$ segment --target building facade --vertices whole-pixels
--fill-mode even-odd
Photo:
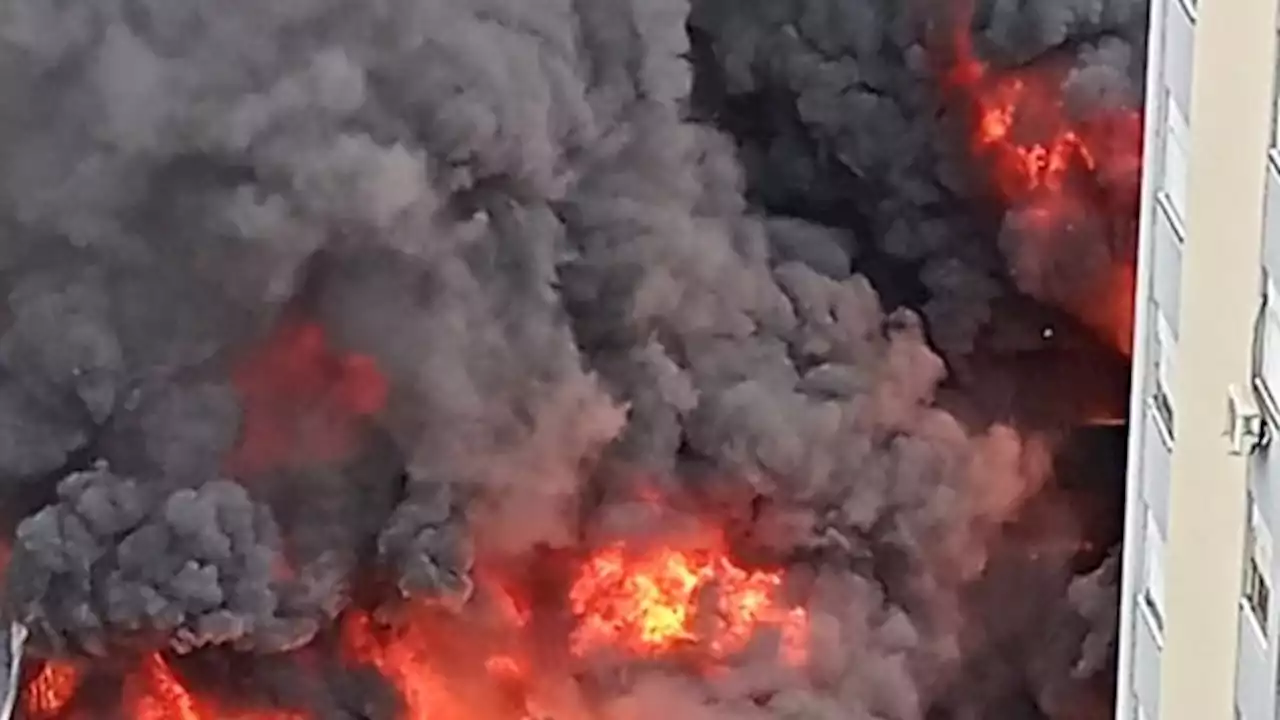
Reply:
[[[1277,0],[1151,0],[1137,306],[1118,672],[1117,720],[1277,720],[1279,621],[1273,587],[1278,570],[1272,537],[1280,526],[1280,311],[1280,152],[1277,148]]]

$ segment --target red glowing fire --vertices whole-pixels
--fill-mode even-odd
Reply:
[[[973,107],[975,116],[970,143],[971,153],[985,164],[995,190],[1005,203],[1020,210],[1024,224],[1012,256],[1015,269],[1064,263],[1090,252],[1084,245],[1109,243],[1122,249],[1113,253],[1105,267],[1090,269],[1087,278],[1074,278],[1070,295],[1051,297],[1124,355],[1131,355],[1136,265],[1135,226],[1142,141],[1142,118],[1136,110],[1115,110],[1092,114],[1087,120],[1071,121],[1059,93],[1064,75],[1060,67],[1043,66],[998,73],[978,59],[964,33],[952,44],[956,54],[946,76],[949,89]],[[1097,233],[1115,234],[1114,238],[1082,237],[1076,228],[1100,228]],[[1081,243],[1079,247],[1061,247],[1063,243]]]
[[[301,715],[277,710],[264,711],[237,709],[225,706],[213,698],[197,695],[186,686],[162,655],[156,653],[145,657],[134,672],[125,679],[120,716],[140,720],[304,720]],[[99,716],[90,708],[80,708],[67,714],[80,686],[83,674],[79,668],[67,662],[46,662],[36,676],[25,685],[20,707],[23,720],[54,720],[65,717],[71,720],[86,720]]]
[[[277,710],[265,711],[236,709],[223,706],[211,698],[197,695],[187,688],[165,659],[158,653],[145,658],[140,669],[129,677],[124,688],[125,703],[130,710],[127,716],[141,720],[303,720],[301,715]]]
[[[375,626],[371,617],[364,613],[350,613],[343,627],[344,646],[349,658],[376,668],[398,692],[404,704],[404,718],[408,719],[432,717],[441,720],[463,720],[469,717],[468,709],[457,696],[447,677],[434,666],[438,658],[434,657],[430,645],[422,646],[414,640],[430,640],[428,628],[421,623],[404,629],[408,634],[396,634],[386,629]]]
[[[80,671],[72,664],[57,662],[49,662],[44,664],[36,676],[24,687],[24,695],[19,705],[21,709],[21,716],[27,720],[53,720],[59,717],[64,709],[72,700],[78,688],[80,680]]]

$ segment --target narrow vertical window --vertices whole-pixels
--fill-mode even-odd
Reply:
[[[1175,367],[1176,339],[1171,323],[1160,309],[1156,307],[1155,354],[1155,369],[1154,388],[1151,401],[1157,420],[1161,425],[1161,430],[1166,434],[1168,442],[1173,440],[1175,429],[1175,412],[1172,393]]]
[[[1153,513],[1148,509],[1146,514],[1144,536],[1144,580],[1141,599],[1149,613],[1157,631],[1162,633],[1164,622],[1164,568],[1165,540]]]
[[[1186,114],[1172,94],[1166,92],[1165,101],[1165,131],[1161,189],[1166,195],[1179,223],[1185,226],[1186,214],[1188,166],[1190,147],[1190,131]]]
[[[1269,530],[1251,495],[1248,501],[1248,518],[1245,550],[1246,550],[1243,587],[1243,596],[1265,642],[1268,633],[1270,601],[1272,592],[1270,574],[1271,552],[1271,539]]]

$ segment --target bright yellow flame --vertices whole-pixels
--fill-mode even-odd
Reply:
[[[782,581],[780,573],[746,570],[734,564],[722,550],[680,550],[662,548],[638,554],[630,552],[623,544],[604,548],[586,561],[570,590],[570,606],[579,622],[569,641],[572,653],[582,656],[602,648],[617,648],[639,656],[653,656],[687,646],[704,648],[713,658],[722,658],[742,650],[760,627],[774,627],[782,633],[784,655],[789,662],[803,663],[808,615],[801,609],[784,607],[778,602]]]

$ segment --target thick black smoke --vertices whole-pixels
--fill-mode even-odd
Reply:
[[[836,246],[855,270],[871,276],[887,302],[920,308],[932,341],[958,375],[963,390],[947,400],[963,417],[1060,418],[1071,402],[1044,382],[1047,377],[1073,377],[1071,393],[1108,384],[1102,373],[1073,370],[1054,355],[1096,368],[1105,364],[1074,354],[1062,333],[1044,333],[1048,316],[1009,296],[1025,292],[1071,312],[1098,302],[1097,275],[1133,254],[1137,149],[1131,136],[1110,135],[1097,155],[1096,191],[1067,199],[1090,205],[1066,208],[1071,220],[1048,235],[1042,222],[1029,234],[1023,227],[1041,208],[992,201],[989,178],[970,152],[971,108],[944,91],[948,62],[966,46],[999,77],[1017,75],[1050,83],[1048,97],[1060,97],[1062,116],[1077,128],[1141,106],[1148,4],[1142,0],[900,2],[823,0],[699,0],[691,17],[698,80],[694,95],[696,112],[731,131],[739,145],[750,201],[772,214],[813,218],[831,227],[805,261],[830,263]],[[1078,711],[1090,680],[1107,679],[1117,593],[1114,560],[1071,587],[1097,587],[1085,608],[1068,589],[1072,570],[1062,553],[1028,563],[1037,541],[1018,540],[1001,554],[966,604],[969,666],[945,702],[957,717],[1022,717],[1018,702],[1061,717]],[[1121,483],[1123,478],[1102,472],[1106,482]]]
[[[1132,253],[1130,233],[1115,233],[1098,219],[1098,208],[1072,214],[1076,227],[1062,227],[1058,243],[1024,243],[1027,206],[993,210],[1004,246],[990,242],[993,221],[974,208],[990,201],[987,181],[964,141],[970,108],[941,90],[956,53],[949,46],[964,42],[987,64],[1005,73],[1039,67],[1058,71],[1063,115],[1075,124],[1141,104],[1146,24],[1145,0],[958,0],[938,3],[883,0],[759,0],[698,0],[690,24],[701,41],[699,98],[704,112],[725,124],[739,141],[752,198],[773,211],[818,218],[850,229],[863,255],[877,254],[879,262],[864,262],[869,270],[893,277],[883,289],[896,302],[920,302],[934,341],[952,360],[967,353],[992,318],[991,302],[1007,292],[1010,265],[1022,290],[1052,302],[1069,305],[1099,266]],[[1127,198],[1136,179],[1133,147],[1099,154],[1099,185]],[[1114,213],[1103,212],[1104,221],[1115,222]]]
[[[0,336],[0,473],[15,529],[6,603],[42,653],[92,654],[165,645],[184,651],[216,643],[266,654],[303,645],[347,605],[358,574],[389,578],[395,594],[465,601],[477,542],[487,553],[518,554],[540,545],[571,547],[609,527],[641,478],[683,505],[729,507],[744,529],[734,541],[811,572],[815,654],[807,677],[756,674],[712,689],[692,680],[646,679],[627,703],[674,702],[743,713],[749,698],[772,698],[760,712],[818,718],[922,718],[963,654],[963,589],[982,572],[994,531],[1045,478],[1044,452],[1006,427],[968,428],[933,403],[946,369],[915,312],[887,309],[857,266],[866,253],[918,263],[931,335],[950,350],[963,347],[984,323],[1004,266],[964,191],[963,148],[946,131],[924,44],[951,18],[924,3],[676,0],[302,0],[229,4],[212,0],[12,0],[0,6],[0,283],[7,298]],[[226,463],[246,431],[244,398],[233,385],[234,368],[298,314],[321,326],[339,352],[371,356],[390,386],[387,405],[360,429],[358,457],[244,474]],[[1093,3],[1093,15],[1048,1],[981,7],[975,33],[1010,63],[1059,47],[1086,60],[1140,25],[1136,3]],[[697,82],[722,82],[726,109],[740,96],[756,96],[767,115],[722,120],[741,146],[699,117],[688,22],[715,50]]]

